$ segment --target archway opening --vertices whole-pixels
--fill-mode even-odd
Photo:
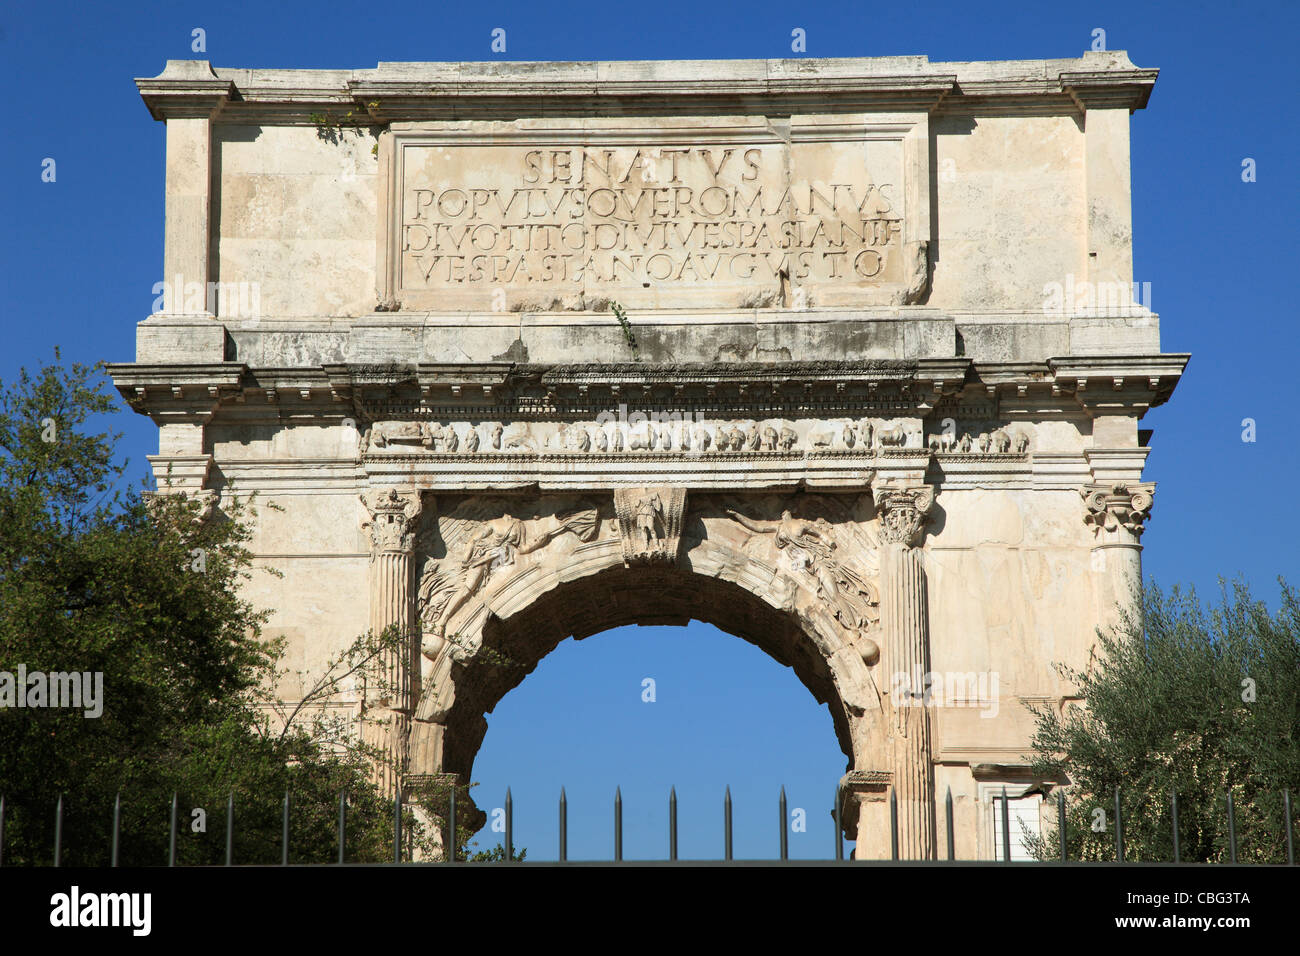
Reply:
[[[678,799],[678,848],[681,859],[718,859],[724,854],[724,788],[732,792],[734,854],[739,858],[776,859],[783,825],[791,858],[829,858],[835,851],[831,811],[835,784],[852,755],[849,723],[825,657],[791,612],[780,611],[738,585],[680,568],[616,567],[566,583],[538,595],[526,610],[505,619],[489,615],[482,627],[482,650],[450,668],[455,701],[448,710],[443,768],[475,782],[474,798],[489,820],[475,841],[484,849],[498,844],[506,786],[512,790],[514,846],[528,848],[530,860],[558,858],[558,799],[561,785],[567,789],[569,859],[608,859],[613,857],[615,786],[622,789],[624,859],[667,859],[669,787],[675,785]],[[788,808],[783,823],[777,799],[784,784]]]

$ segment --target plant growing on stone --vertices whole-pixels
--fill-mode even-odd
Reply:
[[[379,101],[369,101],[366,105],[366,112],[361,112],[354,108],[339,116],[329,111],[311,113],[309,118],[317,128],[317,136],[335,145],[340,144],[344,133],[350,131],[357,135],[367,134],[376,138],[380,128],[369,122],[369,111],[376,109],[379,105]],[[378,142],[371,147],[371,155],[377,155]]]
[[[611,302],[611,308],[622,329],[625,340],[632,351],[634,361],[640,361],[637,342],[626,313],[619,303]]]

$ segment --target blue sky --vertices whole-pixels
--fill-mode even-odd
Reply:
[[[1294,98],[1294,49],[1300,6],[1293,3],[1152,3],[696,4],[662,1],[651,4],[338,4],[319,3],[13,4],[0,14],[0,72],[11,95],[0,168],[6,188],[0,204],[0,380],[63,347],[65,357],[88,362],[133,358],[135,324],[149,312],[162,259],[163,131],[140,102],[131,78],[158,74],[167,58],[206,57],[218,66],[366,68],[382,60],[724,58],[789,56],[791,30],[803,28],[810,56],[928,55],[933,61],[1078,56],[1102,28],[1110,49],[1126,49],[1137,65],[1162,69],[1148,109],[1132,117],[1132,162],[1136,281],[1150,283],[1165,351],[1194,353],[1172,403],[1149,414],[1142,425],[1155,430],[1147,476],[1160,484],[1146,537],[1145,571],[1163,584],[1185,582],[1213,590],[1217,576],[1242,575],[1272,603],[1279,573],[1294,581],[1300,518],[1286,483],[1297,457],[1300,388],[1284,364],[1300,345],[1295,304],[1298,139]],[[808,809],[808,834],[791,834],[793,855],[821,856],[830,850],[829,795],[844,765],[827,713],[784,668],[740,640],[695,623],[687,629],[629,628],[562,645],[494,713],[475,771],[481,807],[499,806],[506,784],[513,786],[517,842],[541,859],[555,854],[555,796],[568,786],[571,858],[610,855],[613,788],[623,785],[628,857],[664,855],[667,787],[679,787],[683,856],[720,854],[723,787],[730,782],[735,797],[737,855],[762,856],[776,852],[776,791],[784,781],[793,806]],[[147,419],[123,413],[124,448],[138,477],[156,446],[156,429]],[[507,53],[491,53],[491,30],[507,30]],[[641,702],[641,680],[656,678],[658,701]],[[191,53],[191,30],[206,30],[206,54]],[[56,160],[57,182],[41,182],[42,160]],[[1241,181],[1245,158],[1256,160],[1257,182]],[[1257,441],[1241,441],[1245,418],[1256,421]]]

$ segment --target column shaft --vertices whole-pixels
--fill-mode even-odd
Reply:
[[[898,806],[899,854],[904,859],[932,859],[934,854],[934,781],[928,709],[921,698],[903,696],[893,702],[894,724],[892,728],[893,786]],[[928,622],[926,583],[920,552],[902,543],[887,544],[882,568],[882,619],[886,622],[889,671],[891,675],[905,675],[902,681],[893,676],[893,688],[903,686],[918,691],[923,689],[925,676],[929,671]]]
[[[418,645],[414,599],[414,556],[415,522],[422,508],[419,493],[389,491],[370,501],[361,498],[371,516],[366,525],[371,533],[369,628],[376,637],[395,625],[401,636],[400,644],[381,653],[373,678],[367,685],[363,710],[363,739],[383,754],[375,773],[385,793],[394,794],[406,767],[411,718],[414,710],[419,670],[415,657]]]
[[[384,652],[381,665],[382,684],[388,685],[381,696],[387,706],[409,714],[413,706],[412,696],[410,648],[413,631],[413,555],[405,552],[383,552],[373,556],[370,567],[370,583],[371,597],[369,627],[376,636],[392,625],[397,625],[406,639],[401,648]]]

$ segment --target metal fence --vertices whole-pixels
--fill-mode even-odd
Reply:
[[[399,791],[393,803],[392,863],[414,862],[403,858],[403,800]],[[832,857],[822,862],[845,861],[845,852],[841,811],[844,790],[836,786],[833,810],[835,840]],[[723,862],[734,862],[732,797],[728,786],[723,797]],[[668,797],[668,862],[678,862],[677,794],[673,786]],[[943,802],[946,827],[946,858],[929,862],[956,862],[953,799],[950,787]],[[623,862],[623,811],[621,788],[616,788],[614,799],[613,862]],[[789,862],[787,798],[783,786],[778,797],[779,860]],[[1067,844],[1068,832],[1065,793],[1057,790],[1059,860],[1048,862],[1085,862],[1068,860]],[[1125,862],[1124,819],[1119,788],[1114,795],[1114,826],[1115,862]],[[1000,801],[1002,857],[1000,862],[1011,862],[1011,835],[1007,789],[1003,786]],[[558,804],[559,862],[568,862],[568,812],[566,795],[562,786]],[[1294,865],[1294,826],[1289,788],[1281,791],[1285,823],[1286,864]],[[336,864],[346,863],[347,793],[339,793]],[[235,799],[232,791],[226,803],[225,866],[234,865]],[[504,804],[504,862],[513,862],[513,798],[507,787]],[[53,866],[62,865],[64,801],[61,794],[56,801],[53,852]],[[111,835],[110,866],[118,866],[121,829],[121,792],[114,800]],[[1235,805],[1230,791],[1226,803],[1229,862],[1238,863]],[[281,865],[290,865],[290,794],[286,792],[283,799]],[[889,793],[891,861],[900,861],[897,799],[893,792]],[[1173,848],[1172,863],[1182,863],[1178,819],[1178,794],[1173,792],[1170,803],[1170,822]],[[174,792],[171,800],[167,866],[176,866],[178,799]],[[454,788],[449,794],[446,823],[449,847],[458,847],[457,801]],[[0,866],[4,863],[6,799],[0,794]],[[443,862],[456,865],[454,848]]]

